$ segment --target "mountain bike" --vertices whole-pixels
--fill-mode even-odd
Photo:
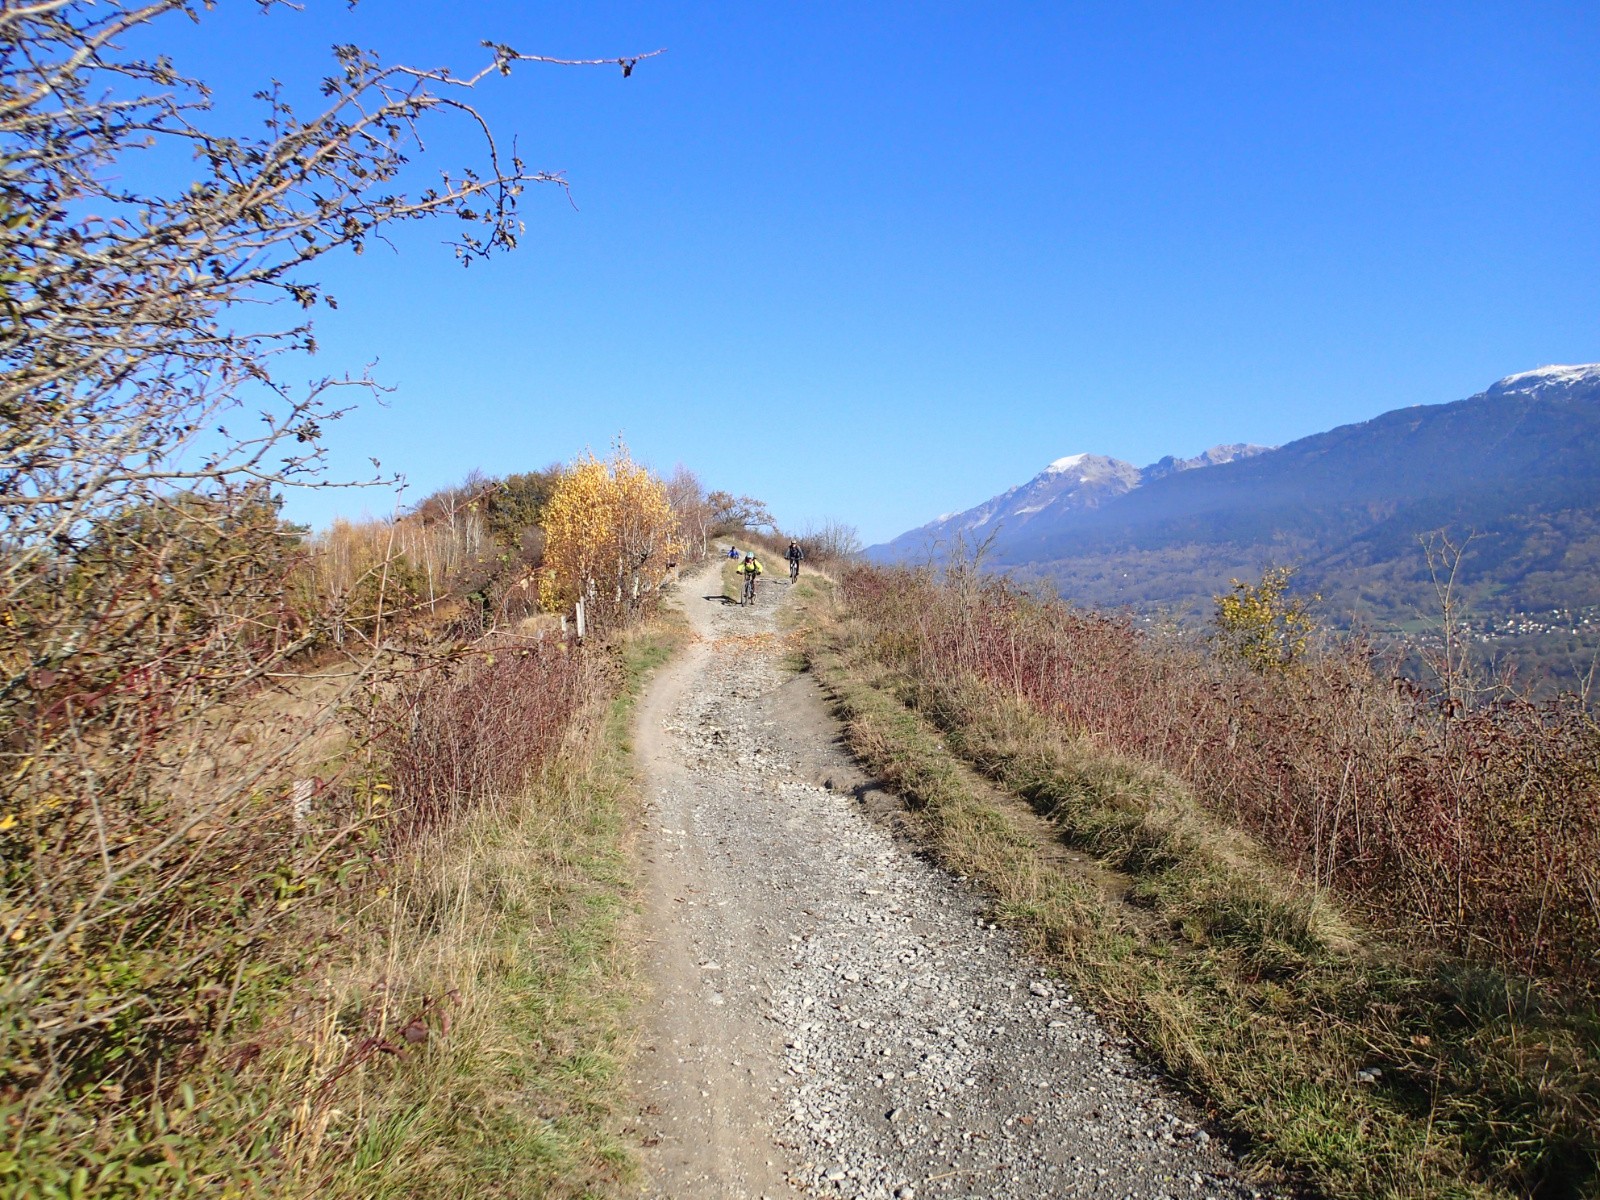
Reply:
[[[800,562],[799,558],[789,559],[789,575],[791,583],[796,582],[799,574]]]
[[[753,605],[755,601],[755,589],[756,577],[754,573],[745,573],[743,582],[740,602],[741,606]]]

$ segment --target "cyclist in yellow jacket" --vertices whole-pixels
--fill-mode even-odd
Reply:
[[[753,553],[747,553],[739,568],[743,581],[741,597],[741,605],[753,604],[755,599],[755,581],[763,573],[763,568]]]

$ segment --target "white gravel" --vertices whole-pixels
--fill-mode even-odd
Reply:
[[[784,1179],[789,1194],[871,1198],[953,1196],[1254,1197],[1189,1109],[1173,1097],[1064,990],[986,920],[982,900],[968,885],[931,865],[867,810],[842,780],[862,778],[829,737],[816,686],[781,674],[776,647],[752,646],[749,635],[770,632],[787,584],[768,581],[755,612],[702,601],[703,587],[686,589],[691,617],[703,638],[650,753],[672,759],[651,769],[651,850],[670,909],[645,918],[676,923],[676,954],[693,957],[702,1007],[692,1021],[660,1013],[656,1035],[734,1069],[744,1093],[728,1118],[754,1166],[734,1173],[699,1159],[728,1153],[672,1107],[716,1104],[714,1073],[706,1073],[697,1097],[687,1086],[640,1086],[660,1120],[640,1123],[672,1151],[648,1156],[649,1194],[667,1196],[759,1195]]]

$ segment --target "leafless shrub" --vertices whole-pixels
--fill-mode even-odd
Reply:
[[[1100,615],[1027,595],[1006,582],[957,566],[942,579],[927,571],[856,569],[844,581],[850,610],[873,629],[879,653],[928,682],[949,687],[972,677],[1016,698],[1105,749],[1161,765],[1188,781],[1204,804],[1256,833],[1311,884],[1337,889],[1395,934],[1575,986],[1600,986],[1600,810],[1600,725],[1574,697],[1538,705],[1512,696],[1464,710],[1458,688],[1436,692],[1397,678],[1362,640],[1326,638],[1309,649],[1293,671],[1263,673],[1191,642],[1147,637],[1123,617]]]
[[[745,536],[749,533],[763,530],[776,531],[773,519],[765,503],[749,495],[735,496],[723,489],[708,493],[707,502],[711,509],[710,520],[711,533],[719,535]]]
[[[856,527],[836,519],[830,519],[817,524],[808,523],[797,539],[809,558],[819,563],[831,563],[846,562],[858,558],[864,547]]]
[[[595,661],[572,643],[553,637],[541,640],[491,639],[450,667],[414,676],[401,683],[384,705],[383,738],[395,808],[387,827],[391,837],[409,838],[440,825],[464,808],[517,795],[560,745],[575,714],[594,690]]]
[[[697,561],[704,559],[710,551],[710,539],[716,518],[716,514],[697,475],[680,464],[665,483],[668,497],[683,534],[685,557]]]
[[[475,500],[433,497],[416,511],[385,520],[336,521],[307,540],[302,564],[292,577],[293,599],[322,644],[338,648],[370,646],[386,620],[413,632],[423,626],[446,624],[469,641],[524,619],[538,611],[537,572],[544,550],[544,533],[537,525],[513,526],[503,523],[497,537],[491,535],[488,517],[494,516],[488,498],[480,494]]]

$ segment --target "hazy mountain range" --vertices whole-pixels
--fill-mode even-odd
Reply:
[[[1036,534],[1051,531],[1084,510],[1095,510],[1149,482],[1192,469],[1218,465],[1261,453],[1272,448],[1244,444],[1218,445],[1192,458],[1181,459],[1169,455],[1142,469],[1121,460],[1082,452],[1055,460],[1032,479],[970,509],[945,515],[868,552],[878,558],[899,558],[924,552],[925,548],[953,545],[958,537],[974,547],[993,534],[1005,533],[1008,547],[1020,531],[1037,520]]]
[[[1437,608],[1421,538],[1441,529],[1458,542],[1469,538],[1457,578],[1461,596],[1480,619],[1600,606],[1600,364],[1545,367],[1504,378],[1477,395],[1449,404],[1409,407],[1272,448],[1222,444],[1193,458],[1165,458],[1144,468],[1085,452],[1056,460],[1031,480],[966,511],[946,515],[868,551],[878,561],[909,561],[948,554],[958,536],[969,547],[990,539],[986,563],[1024,577],[1049,578],[1067,595],[1088,604],[1209,610],[1212,597],[1234,577],[1255,578],[1266,565],[1297,564],[1302,586],[1322,592],[1329,615],[1402,625]]]

